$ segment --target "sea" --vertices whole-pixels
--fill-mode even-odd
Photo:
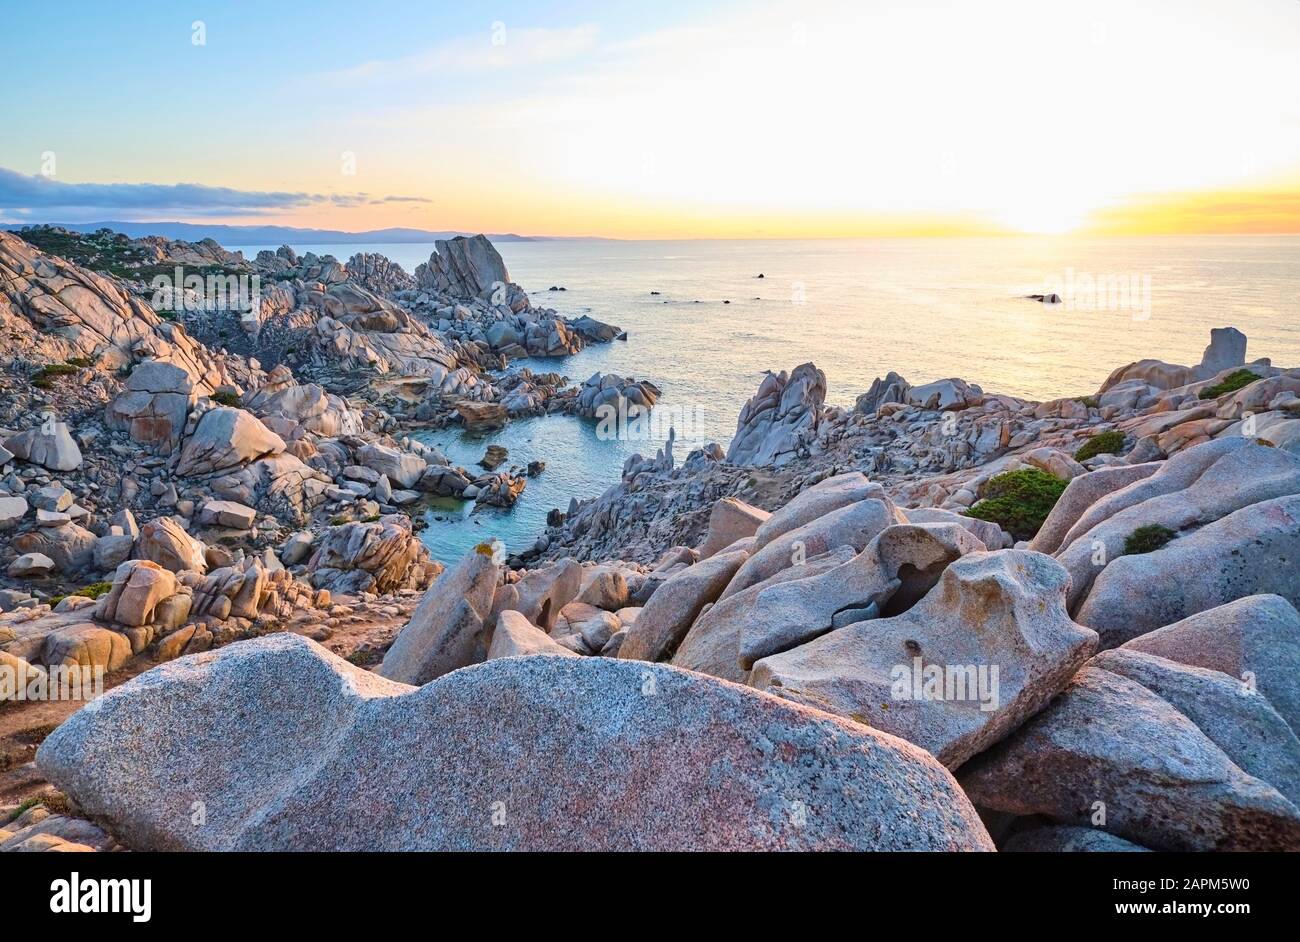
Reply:
[[[989,238],[631,241],[562,239],[497,243],[512,279],[527,290],[535,303],[574,317],[586,314],[625,329],[628,338],[557,360],[515,360],[510,367],[561,372],[579,383],[598,371],[651,381],[663,392],[654,416],[610,434],[592,421],[556,416],[517,420],[501,431],[477,435],[454,430],[416,432],[413,437],[436,444],[455,462],[473,471],[489,443],[508,448],[507,466],[546,463],[511,510],[475,509],[473,503],[432,499],[424,511],[428,526],[421,532],[434,557],[449,563],[485,540],[500,539],[511,553],[530,547],[544,528],[548,510],[600,494],[619,481],[624,461],[634,453],[653,456],[672,427],[677,461],[707,441],[728,445],[740,410],[765,375],[812,361],[827,375],[827,403],[849,407],[874,379],[894,370],[913,384],[957,376],[993,392],[1035,399],[1092,394],[1115,367],[1146,357],[1197,364],[1214,327],[1235,326],[1249,337],[1248,360],[1268,356],[1276,366],[1300,367],[1300,236],[1026,237]],[[435,250],[432,244],[294,245],[294,249],[346,259],[357,252],[379,252],[411,271]],[[251,257],[266,246],[229,246]],[[1060,300],[1044,304],[1030,295],[1055,296]]]

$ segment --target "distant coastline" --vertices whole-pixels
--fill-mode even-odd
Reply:
[[[25,221],[0,223],[1,228],[16,230],[29,225],[54,225],[74,232],[89,233],[102,229],[110,229],[133,238],[152,236],[195,242],[210,238],[224,245],[237,244],[283,244],[288,243],[318,245],[347,244],[358,242],[379,242],[389,244],[427,243],[462,236],[473,236],[474,232],[457,230],[437,231],[397,227],[356,232],[283,226],[230,225],[177,222],[139,222],[111,221],[75,223]],[[514,233],[487,233],[488,238],[495,242],[527,242],[566,239],[586,241],[617,241],[598,237],[525,236]]]

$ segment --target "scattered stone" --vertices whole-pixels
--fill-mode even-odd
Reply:
[[[227,527],[238,529],[250,529],[257,518],[257,511],[253,508],[233,501],[219,500],[208,500],[199,511],[199,522],[204,525]]]
[[[23,554],[9,564],[7,571],[8,575],[14,578],[41,578],[51,575],[55,570],[55,562],[44,554],[32,552]]]
[[[71,435],[66,424],[62,422],[46,422],[40,426],[17,434],[4,442],[4,447],[17,458],[52,470],[66,472],[78,469],[82,463],[82,455],[80,449]]]

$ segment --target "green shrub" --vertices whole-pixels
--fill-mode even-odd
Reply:
[[[65,361],[68,365],[78,368],[88,368],[93,365],[93,361],[87,357],[73,357]]]
[[[1093,435],[1077,449],[1074,455],[1075,460],[1081,462],[1101,454],[1117,454],[1124,448],[1125,436],[1121,431],[1113,430]]]
[[[111,590],[112,582],[96,582],[83,587],[67,595],[53,596],[47,601],[52,608],[70,595],[84,597],[96,600]]]
[[[41,389],[49,389],[53,387],[53,381],[54,377],[70,375],[78,372],[79,366],[68,363],[61,364],[48,364],[43,366],[33,374],[30,380],[31,385]]]
[[[211,397],[212,401],[220,405],[230,407],[239,407],[241,401],[239,396],[233,392],[228,390],[220,390],[213,393]]]
[[[1136,528],[1125,540],[1123,555],[1129,555],[1149,553],[1157,550],[1163,547],[1177,536],[1176,532],[1167,527],[1157,524],[1150,524]]]
[[[996,523],[1018,540],[1029,540],[1037,533],[1068,483],[1047,472],[1032,468],[1002,473],[992,478],[985,485],[983,498],[965,513],[969,516]]]
[[[1220,382],[1202,389],[1198,396],[1202,400],[1215,399],[1222,395],[1242,389],[1261,378],[1256,374],[1246,369],[1239,369],[1226,377]]]
[[[1075,398],[1077,401],[1089,408],[1100,408],[1098,397],[1089,395]]]

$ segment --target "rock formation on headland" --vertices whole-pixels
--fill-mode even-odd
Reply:
[[[525,479],[499,467],[477,476],[397,431],[410,422],[503,421],[522,412],[582,415],[654,404],[660,392],[650,381],[598,374],[576,387],[557,375],[500,370],[510,356],[559,354],[620,333],[534,308],[485,239],[451,240],[411,276],[378,255],[339,261],[281,250],[249,263],[214,246],[94,240],[102,275],[0,233],[0,326],[6,327],[0,527],[0,679],[37,691],[81,668],[109,670],[111,691],[48,734],[32,771],[63,793],[55,807],[0,807],[0,850],[185,849],[1013,849],[1300,850],[1300,371],[1247,360],[1244,335],[1219,329],[1196,368],[1145,360],[1114,371],[1097,394],[1037,403],[989,392],[956,377],[915,386],[891,372],[846,409],[826,406],[826,377],[812,364],[767,376],[741,412],[732,446],[628,458],[621,481],[600,497],[574,500],[524,553],[486,543],[442,571],[416,535],[422,495],[475,495],[480,502],[511,502]],[[167,319],[135,293],[129,273],[181,257],[265,275],[263,308]],[[204,801],[211,827],[191,826],[190,802]]]

